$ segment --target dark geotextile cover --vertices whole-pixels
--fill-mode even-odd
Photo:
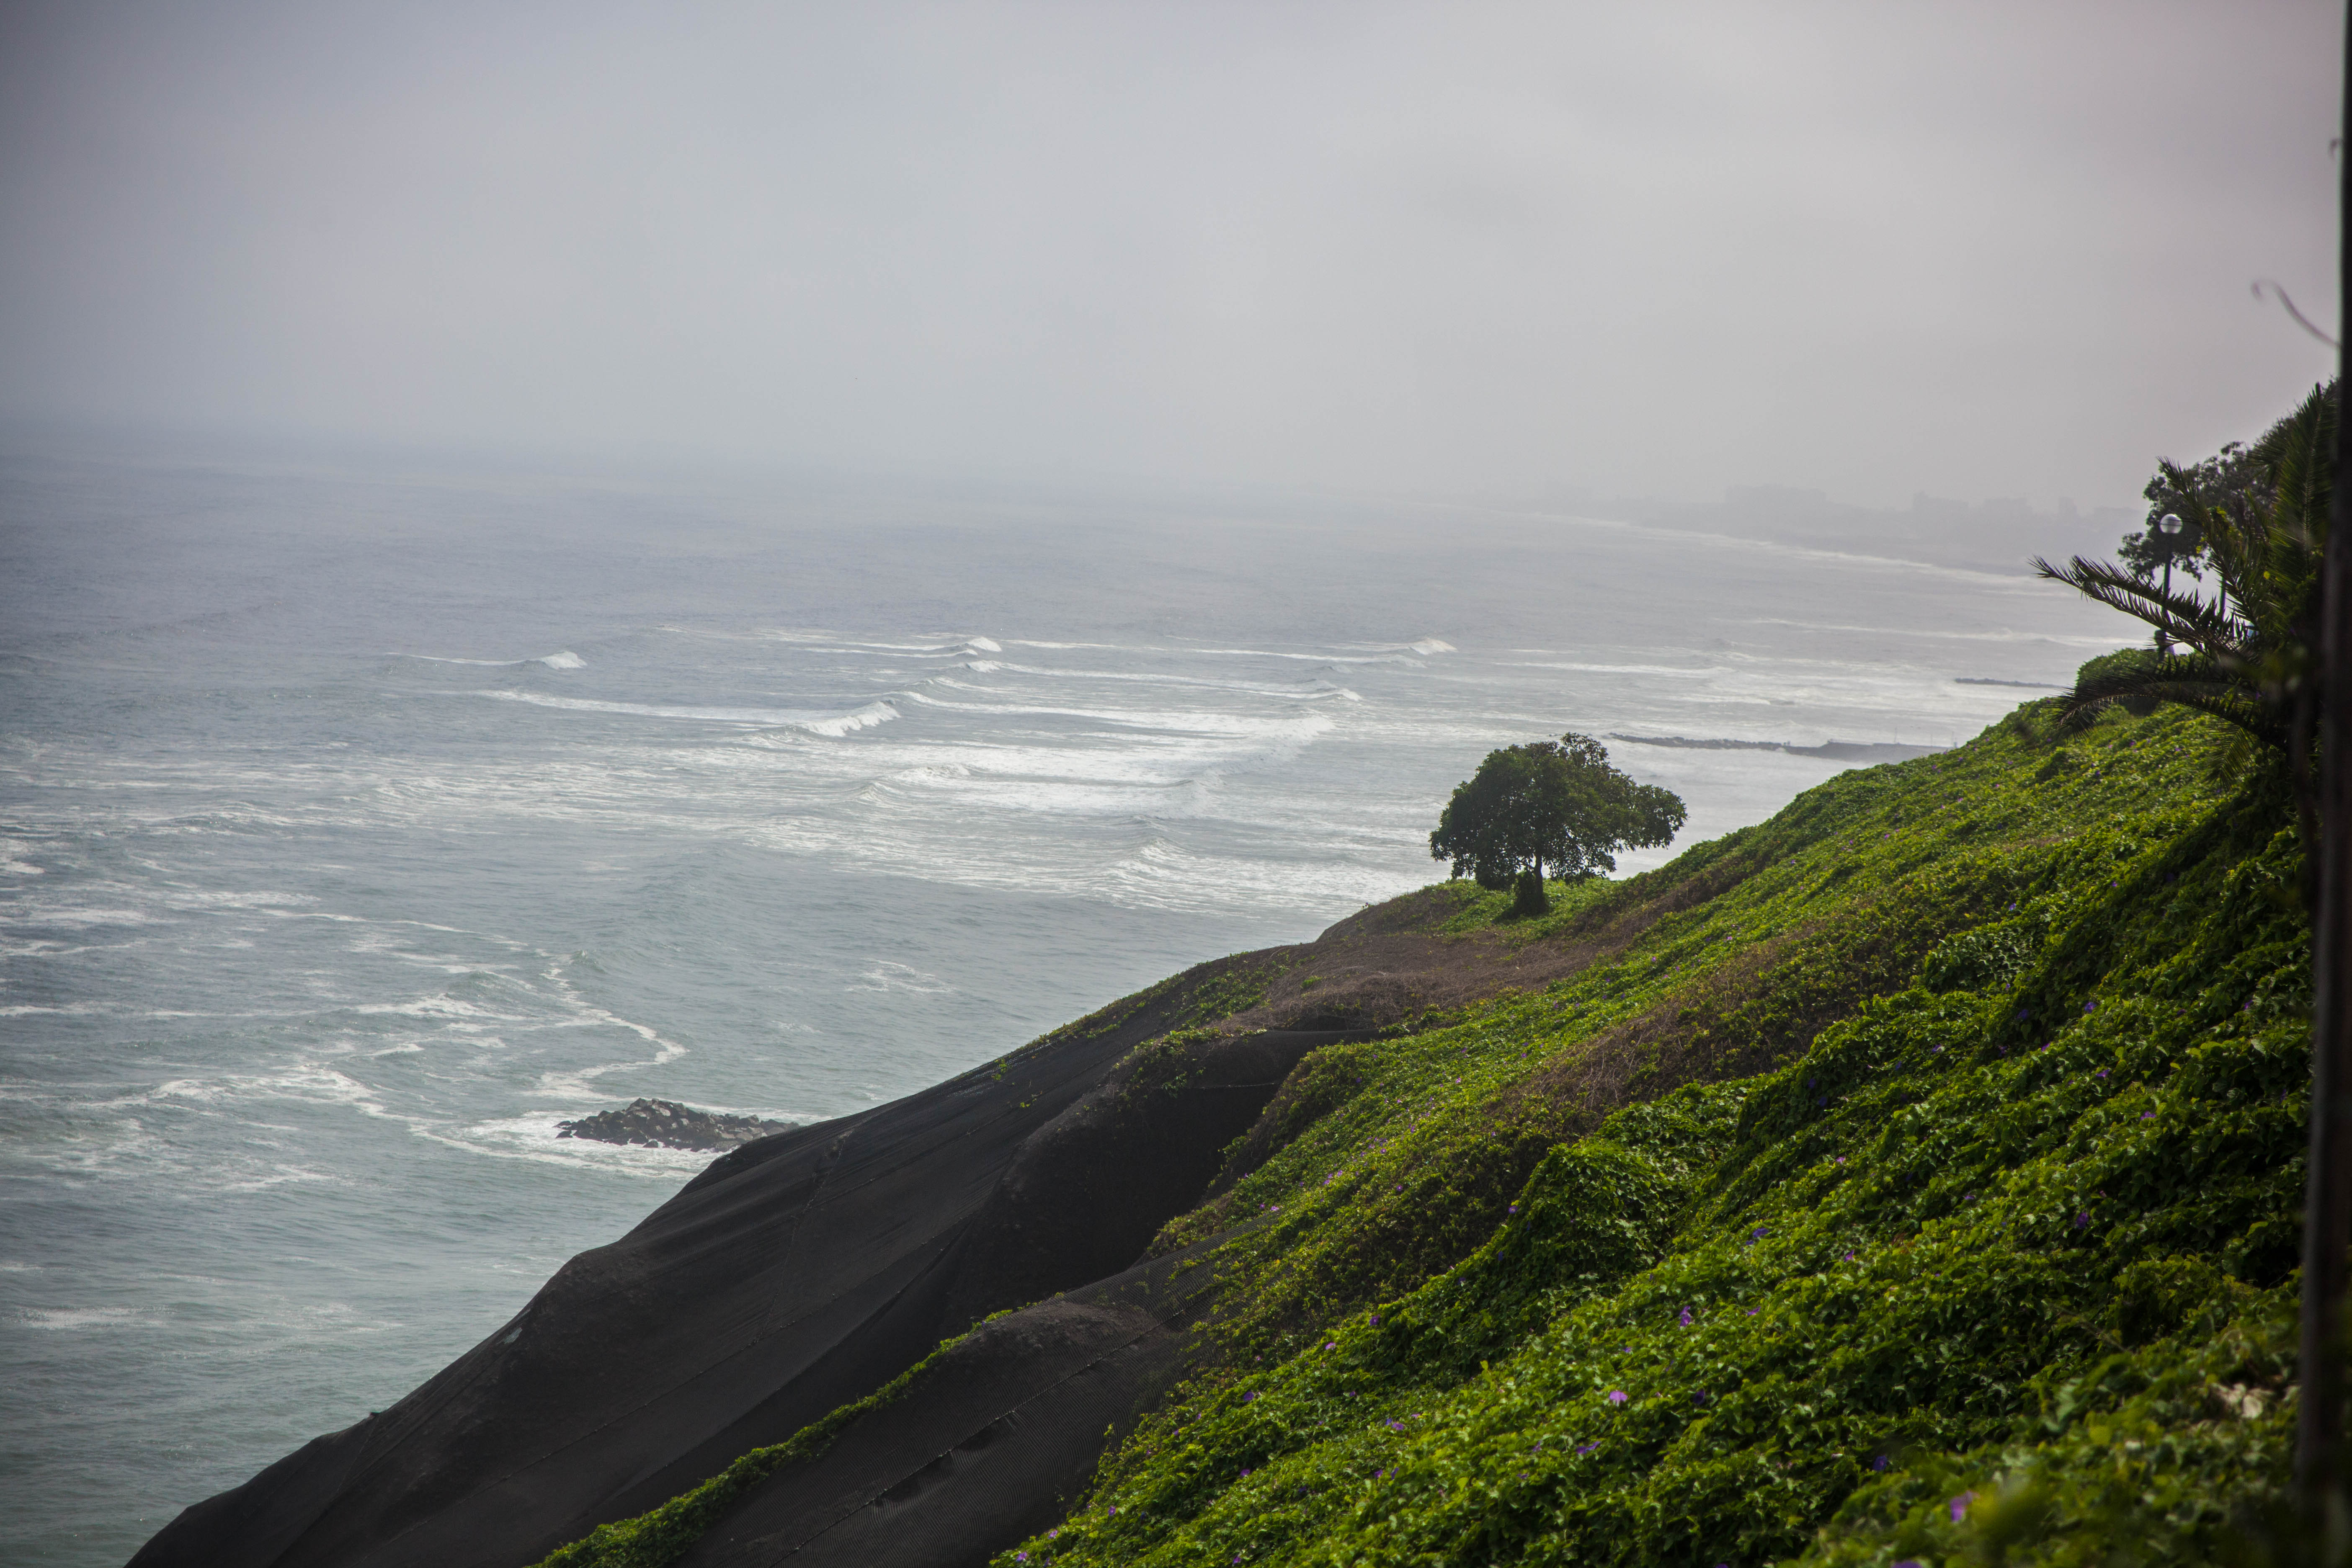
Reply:
[[[1277,1031],[1204,1043],[1182,1079],[1130,1094],[1115,1068],[1129,1049],[1171,1026],[1185,996],[1181,986],[1093,1036],[1066,1035],[875,1110],[766,1139],[723,1156],[621,1240],[573,1258],[514,1320],[386,1412],[310,1443],[237,1488],[185,1510],[132,1559],[138,1568],[521,1568],[601,1522],[639,1514],[893,1378],[981,1316],[1103,1280],[1105,1291],[992,1324],[952,1370],[971,1379],[973,1405],[924,1393],[887,1423],[859,1422],[837,1447],[843,1458],[781,1476],[753,1494],[766,1536],[791,1531],[797,1508],[824,1518],[910,1452],[946,1462],[929,1479],[891,1474],[906,1497],[830,1529],[827,1542],[865,1541],[881,1518],[925,1519],[926,1563],[973,1559],[1026,1529],[1100,1450],[1104,1427],[1164,1375],[1173,1342],[1132,1300],[1138,1279],[1114,1283],[1164,1221],[1197,1202],[1225,1145],[1245,1130],[1300,1056],[1339,1033]],[[810,1561],[900,1561],[871,1544],[818,1550]]]
[[[732,1507],[679,1562],[679,1568],[761,1568],[788,1560],[797,1568],[979,1568],[995,1550],[1053,1524],[1089,1480],[1109,1432],[1122,1429],[1192,1365],[1189,1310],[1212,1276],[1180,1255],[1157,1259],[1112,1279],[992,1321],[950,1349],[893,1402],[858,1418],[816,1459],[782,1469]]]

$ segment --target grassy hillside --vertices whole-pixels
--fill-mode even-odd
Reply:
[[[2053,746],[2020,721],[1945,757],[1841,777],[1763,826],[1694,851],[1659,878],[1729,883],[1602,968],[1409,1039],[1352,1048],[1353,1095],[1214,1205],[1265,1219],[1222,1249],[1235,1364],[1148,1420],[1108,1461],[1094,1498],[1005,1561],[1081,1563],[1874,1562],[1948,1556],[1989,1530],[2036,1542],[2025,1559],[2102,1561],[2129,1536],[2155,1557],[2192,1554],[2279,1480],[2305,1077],[2304,932],[2291,892],[2295,851],[2261,804],[2216,797],[2204,725],[2166,714]],[[1580,1140],[1549,1148],[1520,1189],[1495,1180],[1621,1073],[1628,1103]],[[1473,1231],[1485,1237],[1467,1259],[1412,1289],[1423,1254]],[[1833,1015],[1796,1059],[1750,1077],[1716,1074],[1792,1049]]]
[[[1207,1368],[1122,1436],[1061,1524],[1003,1552],[1001,1564],[1962,1562],[1999,1548],[2016,1562],[2195,1561],[2265,1505],[2284,1479],[2307,1062],[2305,947],[2294,837],[2273,794],[2224,777],[2217,729],[2170,709],[2060,741],[2029,708],[1953,753],[1839,776],[1759,826],[1695,848],[1655,874],[1574,889],[1545,920],[1511,925],[1500,897],[1458,891],[1450,923],[1531,942],[1591,942],[1599,958],[1570,977],[1308,1057],[1197,1207],[1153,1244],[1215,1274],[1200,1324]],[[645,1522],[560,1554],[567,1563],[658,1562],[685,1531]],[[827,1440],[815,1430],[745,1463],[772,1470]]]

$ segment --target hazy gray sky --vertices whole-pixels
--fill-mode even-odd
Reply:
[[[2334,359],[2248,289],[2273,277],[2332,330],[2340,9],[2315,0],[1772,4],[1147,4],[1032,5],[126,4],[76,0],[0,11],[0,406],[12,415],[282,427],[414,441],[685,447],[798,462],[963,464],[1491,495],[1561,484],[1696,499],[1738,483],[1811,484],[1865,503],[1937,493],[2130,501],[2158,451],[2191,458],[2280,414]]]

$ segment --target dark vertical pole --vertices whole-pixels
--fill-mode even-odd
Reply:
[[[2352,540],[2344,444],[2350,427],[2339,416],[2336,473],[2324,564],[2317,647],[2319,770],[2316,804],[2318,870],[2314,926],[2314,1052],[2303,1297],[2296,1478],[2309,1523],[2331,1537],[2343,1528],[2344,1316],[2347,1237],[2352,1237]],[[2352,245],[2343,239],[2352,185],[2352,19],[2347,17],[2346,140],[2339,143],[2339,322],[2352,319]]]
[[[2168,605],[2175,537],[2163,535],[2159,528],[2158,533],[2165,548],[2162,592],[2167,602],[2167,613],[2170,614]],[[2158,653],[2169,654],[2170,648],[2169,637],[2160,628],[2156,635]]]

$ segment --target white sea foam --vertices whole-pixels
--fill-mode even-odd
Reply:
[[[900,992],[929,995],[950,994],[955,988],[940,980],[938,976],[896,962],[881,962],[863,970],[858,978],[844,986],[845,990],[885,993]]]
[[[1008,662],[974,661],[965,668],[1065,679],[1085,679],[1211,689],[1272,697],[1297,701],[1310,701],[1336,698],[1349,701],[1361,701],[1360,695],[1348,688],[1325,680],[1299,683],[1269,683],[1181,675],[1170,672],[1054,668]]]
[[[595,1080],[614,1074],[662,1067],[688,1054],[686,1047],[665,1038],[653,1029],[598,1008],[585,1008],[582,1016],[571,1021],[574,1026],[609,1025],[626,1030],[656,1047],[652,1057],[609,1061],[567,1070],[559,1069],[543,1072],[528,1092],[532,1098],[553,1098],[577,1103],[596,1095]]]
[[[92,908],[27,906],[0,915],[0,925],[50,927],[85,929],[105,926],[137,926],[152,923],[153,917],[143,910],[111,907]]]
[[[320,901],[315,895],[290,891],[228,889],[212,890],[173,888],[163,890],[159,899],[167,908],[183,910],[253,910],[273,912],[311,905]]]
[[[1337,653],[1327,651],[1298,652],[1254,648],[1225,648],[1205,647],[1194,651],[1203,656],[1282,659],[1327,665],[1388,665],[1411,666],[1419,661],[1406,656],[1408,650],[1399,647],[1370,652]]]
[[[85,1308],[26,1308],[20,1310],[20,1321],[29,1328],[58,1331],[100,1330],[137,1326],[147,1321],[147,1314],[135,1308],[121,1306]]]
[[[919,706],[960,713],[1014,717],[1061,718],[1171,733],[1240,737],[1306,737],[1328,731],[1333,721],[1320,710],[1269,715],[1197,709],[1115,709],[1072,707],[1039,703],[990,702],[947,699],[912,690],[899,699]],[[956,690],[987,693],[993,690],[942,678],[934,683]],[[1024,756],[1040,749],[1034,739],[1025,738],[1018,743]],[[958,755],[969,757],[969,750],[961,748]]]
[[[1708,679],[1733,673],[1729,666],[1720,666],[1695,668],[1650,664],[1608,664],[1581,662],[1507,661],[1503,668],[1545,668],[1570,672],[1610,674],[1656,675],[1693,679]]]
[[[677,1182],[705,1168],[719,1152],[610,1143],[598,1140],[562,1137],[558,1123],[609,1108],[609,1102],[593,1102],[569,1109],[486,1120],[451,1130],[433,1130],[425,1134],[432,1142],[473,1154]]]
[[[551,654],[517,658],[485,658],[427,655],[395,651],[385,657],[472,667],[513,668],[527,664],[538,664],[552,669],[563,670],[586,668],[586,661],[572,650],[563,649]]]
[[[877,700],[856,710],[793,726],[816,734],[836,737],[885,723],[899,717],[898,710],[886,700]]]
[[[42,939],[25,941],[0,939],[0,957],[57,959],[91,952],[121,950],[144,945],[139,941],[108,943],[91,942],[71,943]]]
[[[568,710],[765,727],[793,728],[822,735],[837,736],[889,721],[899,716],[887,701],[877,700],[846,711],[661,705],[550,696],[537,692],[483,689],[462,694]]]
[[[214,1190],[225,1194],[248,1194],[290,1184],[334,1184],[343,1179],[334,1173],[281,1162],[272,1163],[263,1168],[219,1176],[214,1183]]]
[[[986,636],[958,637],[944,635],[914,642],[904,642],[844,637],[830,632],[785,629],[773,629],[747,634],[733,634],[666,626],[662,630],[686,635],[743,640],[787,643],[816,651],[864,654],[888,654],[939,658],[978,652],[1003,652],[1002,645]]]
[[[419,1017],[476,1018],[484,1017],[505,1019],[513,1016],[496,1013],[462,999],[445,996],[436,996],[407,1002],[393,1004],[376,1003],[359,1005],[349,1010],[362,1016],[394,1016]]]

